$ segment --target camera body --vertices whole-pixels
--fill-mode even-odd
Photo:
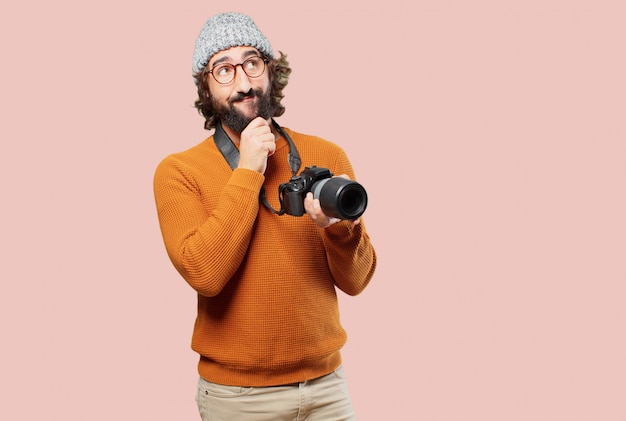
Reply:
[[[314,199],[319,199],[322,210],[328,216],[348,220],[358,219],[364,212],[367,206],[367,193],[361,184],[341,177],[333,177],[331,170],[321,167],[313,166],[306,168],[298,175],[291,178],[288,182],[280,184],[278,189],[281,206],[285,213],[294,216],[301,216],[305,214],[304,200],[308,192],[312,192]]]

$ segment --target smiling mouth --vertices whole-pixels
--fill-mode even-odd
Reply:
[[[245,111],[253,109],[256,109],[256,105],[257,103],[254,98],[245,98],[243,99],[235,102],[231,105],[234,107],[240,106],[241,111]]]

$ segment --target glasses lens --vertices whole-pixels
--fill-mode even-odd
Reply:
[[[262,58],[258,57],[252,57],[243,62],[242,67],[247,75],[250,77],[258,77],[263,73],[265,64]]]
[[[223,84],[228,83],[234,78],[235,72],[235,68],[233,65],[225,63],[226,64],[221,64],[216,66],[212,69],[212,73],[215,78],[218,82]]]

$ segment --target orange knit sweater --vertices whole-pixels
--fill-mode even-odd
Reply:
[[[221,384],[245,386],[265,386],[291,383],[319,377],[336,369],[341,363],[340,351],[346,340],[346,334],[340,323],[336,287],[350,295],[359,294],[371,280],[376,264],[376,255],[363,223],[355,226],[346,220],[320,230],[308,216],[276,215],[259,203],[260,186],[265,185],[268,200],[275,209],[279,209],[278,185],[288,181],[292,175],[287,164],[288,144],[283,138],[278,139],[276,152],[269,160],[265,175],[245,169],[231,170],[211,137],[186,151],[168,156],[158,166],[155,174],[154,189],[159,221],[167,253],[177,270],[198,293],[198,310],[191,347],[200,354],[199,373],[204,379]],[[285,129],[295,143],[302,160],[302,168],[315,165],[328,168],[336,175],[347,174],[354,180],[353,170],[344,151],[333,143]]]

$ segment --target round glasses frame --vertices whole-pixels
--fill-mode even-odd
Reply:
[[[222,63],[215,66],[212,69],[208,71],[217,83],[224,85],[230,84],[235,79],[237,67],[240,66],[244,73],[251,78],[259,78],[265,71],[266,65],[269,60],[259,56],[253,56],[238,64]],[[220,74],[223,70],[227,72],[222,76],[215,76]]]

